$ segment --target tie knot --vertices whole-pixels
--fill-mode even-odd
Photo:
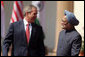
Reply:
[[[29,24],[25,25],[28,26],[29,26]]]

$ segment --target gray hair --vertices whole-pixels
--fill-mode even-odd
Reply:
[[[38,8],[33,5],[28,5],[27,7],[26,5],[23,11],[24,17],[26,13],[27,12],[31,12],[33,7],[37,9]]]

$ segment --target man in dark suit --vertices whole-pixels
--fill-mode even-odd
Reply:
[[[34,24],[34,22],[37,16],[37,8],[35,6],[31,5],[30,5],[24,8],[24,19],[14,23],[10,24],[10,26],[7,34],[4,40],[3,45],[3,49],[2,47],[3,51],[2,49],[3,55],[3,56],[7,56],[8,55],[8,51],[11,44],[12,44],[12,56],[45,56],[45,52],[44,39],[42,28],[42,27],[36,24]]]
[[[81,41],[82,43],[81,39],[82,41],[80,34],[76,31],[77,30],[73,27],[76,26],[80,23],[79,22],[74,15],[74,14],[66,10],[65,11],[64,13],[65,15],[62,20],[62,27],[63,29],[60,33],[59,38],[57,50],[57,56],[78,56],[80,51],[81,45]]]

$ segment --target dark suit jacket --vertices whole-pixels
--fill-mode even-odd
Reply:
[[[82,40],[81,42],[81,37],[79,33],[74,29],[70,31],[62,30],[60,33],[58,44],[57,51],[57,56],[78,56],[80,51]]]
[[[12,51],[12,56],[28,56],[26,55],[33,56],[44,56],[45,54],[44,40],[43,34],[42,27],[37,25],[33,23],[32,24],[32,32],[29,42],[29,44],[27,44],[27,41],[25,32],[23,20],[21,20],[18,22],[12,23],[9,28],[8,32],[3,43],[3,49],[2,47],[3,51],[2,49],[3,53],[3,56],[7,56],[7,55],[9,48],[9,47],[12,42],[12,48],[13,46]]]

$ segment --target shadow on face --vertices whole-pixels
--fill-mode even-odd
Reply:
[[[31,12],[26,12],[26,20],[30,23],[34,23],[34,22],[37,17],[37,8],[32,7],[32,8]]]
[[[36,8],[32,8],[32,10],[30,14],[31,23],[32,22],[34,22],[37,17],[37,9]]]

